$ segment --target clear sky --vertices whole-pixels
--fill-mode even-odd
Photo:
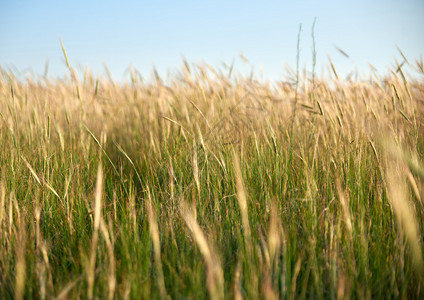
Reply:
[[[310,0],[288,1],[184,1],[79,1],[60,1],[0,0],[0,65],[4,68],[14,68],[26,74],[29,70],[36,74],[43,74],[46,60],[49,60],[49,75],[62,76],[66,74],[66,68],[60,46],[59,37],[63,40],[72,66],[88,66],[96,73],[103,69],[102,62],[106,63],[116,79],[120,79],[129,65],[135,67],[143,74],[148,75],[154,64],[163,76],[168,69],[173,70],[181,66],[183,55],[190,62],[205,61],[216,67],[223,61],[229,63],[236,58],[236,68],[242,68],[244,63],[239,57],[240,52],[248,59],[248,67],[257,70],[262,66],[265,78],[280,79],[285,73],[283,65],[287,64],[294,68],[296,64],[297,36],[300,22],[302,26],[300,61],[311,69],[312,44],[311,29],[313,21],[316,16],[315,33],[318,65],[317,71],[327,64],[329,55],[342,74],[357,68],[367,71],[369,61],[382,73],[392,64],[394,57],[400,58],[396,45],[400,47],[407,57],[413,60],[424,53],[424,0],[398,0],[314,1]],[[343,49],[351,58],[344,57],[336,47]]]

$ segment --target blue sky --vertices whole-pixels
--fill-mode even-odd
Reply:
[[[381,74],[392,64],[394,57],[400,58],[396,45],[412,60],[424,54],[424,0],[328,1],[183,1],[40,1],[18,0],[10,1],[0,0],[0,65],[4,68],[15,68],[24,74],[31,71],[36,74],[42,74],[48,58],[50,76],[62,76],[66,74],[66,68],[60,46],[59,37],[64,41],[72,66],[88,66],[96,73],[103,70],[102,63],[106,63],[116,79],[121,79],[129,64],[147,76],[154,64],[163,76],[167,70],[176,70],[182,63],[183,55],[190,62],[205,61],[216,67],[223,61],[230,63],[234,58],[238,69],[253,68],[258,71],[261,65],[265,78],[281,79],[285,73],[283,65],[287,64],[294,68],[296,64],[296,51],[298,28],[302,22],[300,62],[311,70],[312,49],[311,28],[316,16],[315,32],[317,55],[317,71],[328,65],[328,57],[331,57],[337,69],[344,74],[356,68],[366,72],[370,61]],[[247,68],[239,57],[240,52],[249,60]],[[344,57],[335,47],[343,49],[351,58]]]

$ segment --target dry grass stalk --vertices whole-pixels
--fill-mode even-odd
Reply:
[[[411,201],[411,198],[407,190],[407,186],[405,181],[405,177],[401,172],[401,164],[393,162],[389,166],[386,171],[388,190],[388,197],[398,225],[400,229],[406,237],[412,253],[412,258],[415,264],[415,266],[419,272],[423,272],[422,245],[420,242],[420,238],[419,229]]]
[[[5,171],[3,171],[2,174],[0,185],[0,238],[4,237],[3,236],[3,218],[5,217],[6,211],[6,206],[5,208],[6,202],[6,195],[5,176]]]
[[[114,299],[115,295],[116,283],[116,266],[113,243],[111,240],[111,238],[105,222],[103,218],[101,216],[100,223],[100,230],[102,234],[105,241],[108,254],[109,263],[108,282],[108,299],[110,300]]]
[[[234,295],[233,296],[235,300],[242,300],[243,298],[241,288],[241,283],[242,265],[240,259],[237,264],[237,266],[234,273],[233,287],[233,291]]]
[[[195,144],[193,144],[193,164],[192,162],[193,168],[193,174],[194,178],[198,193],[198,198],[200,198],[200,185],[199,174],[198,163],[197,152],[197,148]]]
[[[291,281],[292,283],[291,288],[290,299],[295,299],[296,288],[296,284],[297,278],[299,274],[301,268],[302,258],[303,257],[299,257],[295,265],[294,272],[293,270],[293,275]]]
[[[234,150],[233,153],[233,164],[235,175],[236,184],[237,192],[237,198],[240,209],[242,221],[243,230],[243,234],[245,238],[245,242],[247,249],[251,248],[251,233],[249,221],[248,216],[248,210],[247,199],[243,182],[243,180],[239,160]]]
[[[40,225],[41,209],[39,206],[38,195],[36,195],[35,213],[36,229],[35,227],[36,247],[38,259],[37,266],[37,276],[39,281],[40,289],[40,298],[44,300],[47,296],[50,297],[52,296],[53,288],[53,281],[50,264],[49,262],[47,246],[44,240],[40,229]]]
[[[25,292],[26,270],[26,257],[25,259],[26,251],[26,244],[27,236],[25,214],[22,214],[19,218],[18,216],[17,240],[15,244],[16,262],[15,268],[16,272],[15,279],[15,299],[20,300],[24,298]]]
[[[129,209],[128,207],[129,218],[131,226],[131,230],[132,232],[136,232],[137,228],[137,214],[136,210],[135,197],[134,193],[131,192],[129,196]]]
[[[87,272],[87,280],[88,288],[87,295],[88,299],[93,299],[93,293],[95,277],[96,253],[97,246],[98,240],[98,234],[101,221],[102,198],[103,186],[103,173],[101,163],[98,168],[96,184],[95,190],[94,213],[94,223],[93,234],[91,242],[90,254],[89,261],[86,272]]]
[[[158,277],[158,285],[160,294],[163,300],[168,297],[166,290],[163,272],[161,257],[161,248],[160,243],[159,230],[155,213],[153,207],[152,207],[150,191],[148,189],[148,199],[144,202],[146,203],[146,207],[149,223],[149,229],[153,244],[154,256],[154,262],[156,266],[156,270]]]
[[[352,239],[352,224],[350,210],[350,206],[348,198],[346,200],[346,194],[343,190],[339,179],[336,179],[336,186],[340,202],[342,207],[343,215],[346,227],[347,228],[350,240]]]
[[[44,185],[46,187],[60,200],[61,200],[61,198],[54,188],[45,180],[42,177],[38,176],[36,172],[25,158],[26,157],[21,156],[22,159],[27,167],[30,171],[32,175],[40,185]]]
[[[224,299],[224,280],[223,273],[220,262],[217,256],[211,249],[208,244],[207,240],[202,230],[197,222],[193,213],[184,201],[182,204],[182,214],[185,221],[205,261],[206,267],[207,287],[209,292],[209,296],[214,300],[220,299]]]
[[[271,205],[269,229],[268,234],[268,244],[270,259],[271,263],[274,263],[280,252],[281,245],[282,243],[281,239],[282,231],[282,227],[279,218],[278,207],[275,201],[273,201]]]

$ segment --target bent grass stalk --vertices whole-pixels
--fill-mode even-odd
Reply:
[[[209,295],[213,300],[224,299],[224,280],[223,273],[219,259],[216,255],[211,249],[202,230],[197,222],[193,213],[191,210],[189,205],[183,202],[181,208],[183,217],[185,222],[191,233],[204,259],[206,264],[207,284]]]

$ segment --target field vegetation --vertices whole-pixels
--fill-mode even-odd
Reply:
[[[0,298],[66,298],[111,299],[118,298],[233,299],[364,298],[423,298],[424,294],[424,102],[423,61],[405,61],[383,77],[371,72],[366,80],[342,78],[330,62],[330,76],[322,79],[313,72],[295,71],[281,82],[271,83],[236,73],[230,65],[214,69],[206,64],[193,65],[185,62],[178,73],[164,79],[155,73],[149,81],[134,70],[126,83],[116,83],[106,77],[94,77],[88,71],[81,76],[68,64],[71,76],[60,79],[36,78],[19,81],[11,71],[1,70],[0,87]],[[403,71],[406,66],[415,70],[416,77],[407,76]]]

